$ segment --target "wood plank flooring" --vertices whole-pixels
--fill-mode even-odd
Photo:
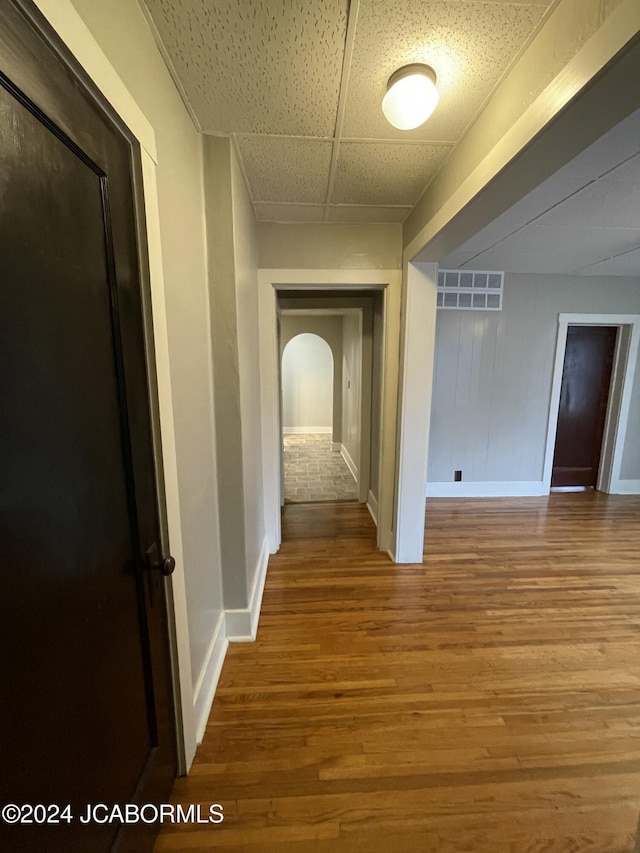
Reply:
[[[375,549],[375,531],[365,508],[357,504],[287,506],[283,518],[284,545],[270,563],[257,643],[230,646],[206,735],[189,777],[176,782],[174,803],[224,804],[225,820],[220,826],[167,826],[158,837],[156,852],[335,853],[623,853],[634,851],[640,800],[640,498],[585,493],[538,498],[428,501],[424,565],[396,566]]]

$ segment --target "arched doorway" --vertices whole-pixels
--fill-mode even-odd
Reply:
[[[319,335],[305,332],[294,336],[285,344],[282,355],[282,416],[284,463],[284,500],[290,503],[357,499],[357,484],[340,452],[341,446],[334,441],[335,424],[334,409],[340,406],[336,397],[335,366],[334,353],[325,339]]]

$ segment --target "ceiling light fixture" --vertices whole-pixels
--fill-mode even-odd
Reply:
[[[401,130],[408,130],[416,128],[425,122],[432,113],[438,102],[438,93],[436,87],[436,73],[429,65],[415,63],[401,67],[388,78],[387,91],[382,102],[382,109],[385,116],[392,125]]]

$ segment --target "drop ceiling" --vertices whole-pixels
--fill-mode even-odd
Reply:
[[[552,0],[257,0],[144,0],[163,54],[197,126],[205,133],[232,137],[258,221],[402,222],[515,59],[540,26]],[[409,132],[396,131],[386,121],[380,108],[388,77],[398,66],[424,61],[437,71],[440,102],[434,114],[424,126]]]

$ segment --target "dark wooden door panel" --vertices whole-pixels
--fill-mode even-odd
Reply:
[[[7,3],[0,11],[0,444],[0,561],[5,581],[0,612],[3,679],[0,800],[4,803],[69,803],[78,816],[86,803],[122,804],[162,800],[168,794],[177,766],[171,690],[165,592],[161,575],[145,566],[145,553],[153,546],[159,551],[159,528],[135,234],[131,147],[19,10]],[[50,826],[0,825],[0,848],[13,851],[106,853],[116,842],[119,850],[151,850],[154,827],[91,823],[83,825],[77,819]]]
[[[124,775],[133,791],[150,748],[124,454],[121,438],[119,394],[114,351],[101,179],[4,89],[0,93],[0,123],[13,129],[2,150],[9,174],[0,201],[0,225],[3,237],[3,285],[0,297],[0,356],[3,404],[0,416],[0,445],[11,450],[3,477],[5,557],[10,567],[10,594],[3,596],[3,619],[11,676],[7,681],[13,711],[5,760],[20,773],[13,788],[20,800],[52,801],[60,794],[56,777],[34,776],[31,769],[41,755],[68,772],[67,794],[77,804],[83,800],[93,761],[104,767],[100,787],[107,801],[112,800]],[[67,729],[72,743],[49,734]],[[48,726],[38,725],[45,707]],[[68,701],[75,693],[82,701]]]
[[[617,329],[613,327],[569,326],[564,363],[551,486],[576,486],[595,487],[599,468]]]

